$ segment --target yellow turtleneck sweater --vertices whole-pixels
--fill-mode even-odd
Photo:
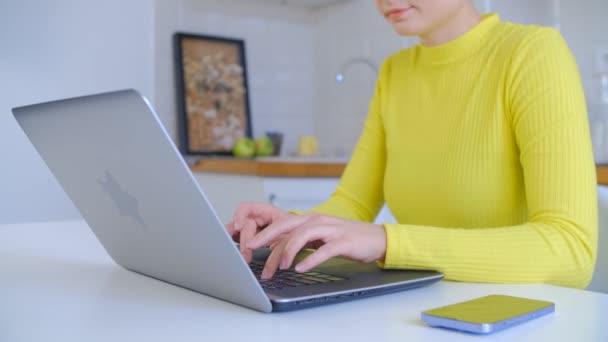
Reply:
[[[382,67],[363,132],[337,189],[330,199],[311,211],[371,222],[385,201],[399,224],[384,224],[387,236],[386,259],[378,264],[384,268],[433,269],[443,272],[448,280],[476,282],[525,283],[547,283],[581,288],[587,285],[593,273],[597,247],[597,205],[595,172],[584,96],[576,63],[562,37],[553,29],[502,22],[494,13],[464,35],[444,45],[433,47],[418,46],[400,51],[386,60]]]

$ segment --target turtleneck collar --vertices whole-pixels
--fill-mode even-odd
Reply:
[[[476,50],[479,46],[483,45],[491,31],[500,21],[499,15],[495,13],[491,13],[482,15],[482,21],[465,33],[457,38],[441,45],[430,47],[426,47],[420,44],[416,47],[419,51],[420,61],[425,64],[445,64],[460,58]]]

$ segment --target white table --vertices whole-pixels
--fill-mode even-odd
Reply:
[[[124,270],[113,263],[83,221],[0,226],[0,342],[39,341],[269,341],[437,341],[552,341],[608,341],[608,295],[546,285],[505,285],[441,282],[424,288],[345,303],[286,313],[264,314],[171,285]],[[507,294],[556,302],[556,313],[493,335],[479,336],[428,327],[419,320],[420,311],[488,294]]]

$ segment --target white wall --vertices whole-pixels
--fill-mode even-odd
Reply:
[[[524,24],[535,24],[545,26],[555,26],[555,19],[552,7],[553,0],[536,0],[532,1],[528,0],[490,0],[490,10],[499,14],[502,20]],[[486,8],[485,3],[481,6],[480,1],[476,2],[478,10],[485,12]]]
[[[314,33],[312,15],[307,11],[296,8],[271,4],[263,4],[242,0],[227,1],[213,0],[156,0],[156,62],[155,69],[157,77],[155,92],[157,110],[174,138],[175,137],[178,117],[175,105],[174,57],[171,42],[172,34],[176,31],[236,38],[245,40],[253,133],[255,137],[262,136],[269,130],[277,130],[286,133],[283,150],[287,153],[294,152],[297,148],[298,137],[303,134],[313,134],[314,73],[315,67],[313,58],[314,48]]]
[[[364,64],[353,65],[345,75],[344,82],[337,84],[334,77],[352,58],[363,58],[372,61],[378,68],[386,57],[402,48],[414,44],[415,40],[399,37],[378,13],[372,1],[362,0],[355,0],[345,4],[332,7],[318,13],[316,19],[316,65],[317,63],[315,126],[322,154],[341,157],[349,156],[359,136],[368,109],[369,101],[373,92],[377,75]]]
[[[34,151],[14,120],[10,111],[12,107],[61,98],[131,87],[136,88],[153,101],[153,4],[147,0],[122,1],[118,0],[94,1],[56,0],[51,2],[30,0],[2,0],[0,4],[0,154],[2,158],[0,170],[0,223],[72,218],[79,217],[78,213]]]
[[[598,77],[594,76],[593,65],[594,52],[599,48],[608,49],[608,0],[590,0],[570,1],[560,0],[562,14],[561,19],[562,33],[567,41],[577,60],[583,81],[588,102],[592,111],[596,109],[595,106],[600,100],[600,81]]]

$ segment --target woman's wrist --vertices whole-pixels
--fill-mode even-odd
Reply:
[[[386,227],[382,224],[375,224],[375,225],[378,229],[379,234],[378,241],[378,256],[375,261],[385,262],[384,261],[384,260],[386,256],[387,240],[387,236],[385,228]]]

